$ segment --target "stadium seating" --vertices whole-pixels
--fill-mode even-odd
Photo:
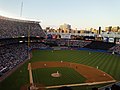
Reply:
[[[72,40],[63,39],[55,41],[57,42],[58,46],[63,46],[76,47],[80,48],[85,46],[91,43],[91,41],[77,40]]]
[[[10,18],[5,17],[1,16],[0,17],[0,77],[4,75],[7,72],[11,70],[21,63],[25,61],[28,57],[28,50],[35,48],[45,48],[49,47],[47,46],[43,43],[38,43],[36,42],[41,42],[43,38],[45,38],[46,35],[42,29],[39,23],[40,22],[34,21],[22,20]],[[28,39],[28,37],[30,37],[33,43],[30,44],[29,49],[28,48],[28,43],[27,45]],[[32,39],[36,38],[35,39],[35,40]],[[39,39],[36,39],[37,38]]]
[[[7,38],[12,38],[25,37],[29,37],[27,36],[34,37],[45,37],[45,34],[42,29],[40,25],[39,26],[39,22],[38,22],[19,20],[7,18],[0,16],[0,39]]]
[[[109,52],[113,52],[119,54],[120,54],[120,44],[116,44],[116,45],[109,49]]]
[[[115,45],[115,43],[111,43],[99,41],[93,41],[93,42],[85,46],[85,48],[95,49],[106,50],[107,50]]]
[[[20,44],[12,44],[8,45],[0,46],[0,76],[4,75],[7,71],[11,70],[18,65],[24,61],[28,58],[28,47],[27,43],[20,43],[22,44],[18,43]],[[29,50],[32,49],[37,49],[35,48],[43,49],[49,47],[49,46],[44,45],[46,44],[40,43],[31,43],[29,49]]]
[[[22,62],[26,59],[27,59],[28,55],[27,54],[27,47],[25,45],[21,44],[17,45],[19,44],[14,44],[16,45],[9,45],[1,46],[0,49],[0,73],[3,74],[7,72],[7,71],[12,69],[17,65]]]

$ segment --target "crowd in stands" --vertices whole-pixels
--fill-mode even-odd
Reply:
[[[91,43],[85,46],[85,48],[95,49],[98,50],[96,49],[103,50],[110,50],[108,49],[112,47],[116,44],[115,43],[111,43],[99,41],[92,41]]]
[[[49,45],[45,45],[44,43],[39,43],[35,42],[37,43],[30,43],[30,49],[45,49],[49,48]]]
[[[10,44],[18,43],[19,41],[19,39],[0,39],[0,46],[2,46]]]
[[[45,33],[44,32],[39,24],[39,22],[35,21],[22,20],[10,18],[5,17],[1,16],[0,17],[0,76],[1,76],[6,73],[6,72],[11,70],[22,62],[28,58],[28,45],[25,43],[26,39],[25,40],[21,40],[21,38],[24,39],[22,38],[29,37],[31,38],[36,37],[43,38],[45,37]],[[49,47],[41,43],[32,43],[29,47],[30,49],[37,48],[46,48]]]
[[[25,37],[29,37],[27,36],[34,37],[45,37],[45,34],[42,29],[40,25],[39,26],[39,22],[31,22],[19,20],[16,20],[12,19],[14,20],[10,19],[0,18],[0,39],[7,38],[12,38]]]
[[[120,54],[120,44],[116,44],[116,45],[109,49],[109,52],[116,53],[116,54]]]
[[[71,40],[69,43],[70,46],[72,47],[76,46],[79,47],[83,47],[91,43],[91,41],[85,41],[81,40],[83,41],[79,40]]]
[[[57,42],[58,46],[65,46],[76,47],[80,48],[85,46],[91,43],[91,41],[77,40],[68,40],[63,39],[55,41]]]
[[[9,70],[13,69],[14,67],[22,62],[26,59],[27,59],[28,55],[27,52],[28,54],[27,49],[27,47],[25,45],[21,44],[14,44],[16,45],[11,45],[1,46],[0,49],[0,73],[2,77],[2,73],[3,74]]]
[[[110,84],[99,88],[95,88],[91,90],[120,90],[120,82],[116,82],[112,84]]]
[[[18,65],[24,61],[28,58],[28,47],[27,43],[20,43],[22,44],[18,43],[20,44],[14,44],[8,45],[0,46],[0,76],[4,75],[6,72],[11,70]],[[40,49],[43,48],[41,49],[45,48],[49,47],[42,43],[30,43],[29,49],[40,48]]]

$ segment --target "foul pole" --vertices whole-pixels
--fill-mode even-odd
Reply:
[[[33,85],[33,79],[32,74],[31,63],[28,64],[29,76],[30,80],[30,84]]]
[[[29,24],[28,35],[28,59],[30,59],[30,52],[29,54],[30,46],[30,29],[31,29]]]

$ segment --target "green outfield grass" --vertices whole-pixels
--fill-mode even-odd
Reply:
[[[50,50],[36,50],[38,51],[33,51],[33,58],[29,61],[27,62],[21,67],[17,70],[11,75],[1,83],[0,84],[0,90],[19,90],[22,85],[29,83],[29,74],[28,76],[27,66],[28,62],[45,61],[66,61],[70,62],[79,63],[91,66],[96,68],[98,65],[98,68],[104,71],[112,76],[117,80],[120,80],[120,74],[119,70],[120,66],[120,56],[110,54],[99,52],[82,51],[70,50],[65,50],[53,51],[53,52]],[[74,87],[74,90],[78,90],[78,88],[80,88],[80,90],[90,90],[91,87],[76,87],[75,89]],[[42,74],[40,73],[44,73],[39,70],[36,71],[32,73],[37,73],[35,72]],[[55,70],[53,69],[51,70],[47,70],[47,71],[51,72],[49,71]],[[43,82],[47,84],[45,85],[49,85],[49,83]],[[73,72],[74,71],[68,70],[69,71]],[[42,82],[40,81],[35,81],[38,82]],[[82,80],[84,80],[83,78],[81,81],[83,82]],[[77,81],[73,83],[79,82]],[[60,69],[63,70],[64,72],[64,69]],[[44,70],[42,70],[42,71],[46,71]],[[79,77],[78,75],[77,78]]]

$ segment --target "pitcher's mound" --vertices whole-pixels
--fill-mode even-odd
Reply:
[[[62,75],[57,71],[56,73],[52,73],[51,76],[54,77],[60,77]]]

